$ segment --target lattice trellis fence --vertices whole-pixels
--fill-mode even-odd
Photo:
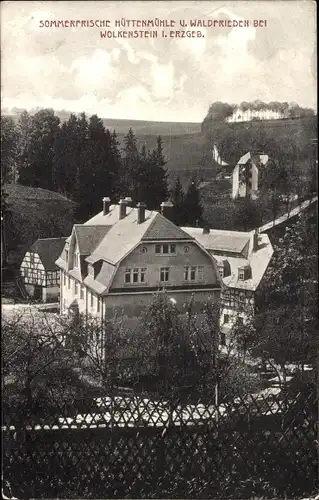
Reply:
[[[40,421],[19,415],[19,425],[15,408],[5,409],[3,421],[3,476],[5,493],[20,498],[248,498],[254,496],[291,498],[313,494],[317,488],[316,397],[314,389],[306,394],[298,392],[285,397],[280,396],[246,397],[217,407],[211,404],[179,402],[156,399],[149,396],[111,397],[97,398],[87,402],[87,408],[81,403],[81,411],[74,410],[72,417],[62,405],[55,416]]]

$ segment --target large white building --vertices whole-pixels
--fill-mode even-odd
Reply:
[[[260,173],[262,169],[266,168],[269,158],[267,154],[248,152],[240,158],[233,171],[232,176],[232,198],[234,199],[242,197],[248,197],[254,199],[256,198],[258,194]]]
[[[243,110],[238,107],[230,117],[226,118],[226,121],[230,123],[239,122],[244,122],[258,119],[259,120],[274,120],[283,119],[285,116],[285,114],[279,111],[270,109],[265,109],[257,110],[251,109]]]
[[[112,317],[115,313],[130,317],[138,317],[147,307],[156,291],[165,289],[178,307],[183,306],[192,296],[195,309],[199,312],[209,298],[222,301],[221,322],[226,327],[231,325],[238,316],[245,321],[245,313],[241,306],[253,305],[254,293],[263,278],[273,252],[268,236],[245,232],[211,230],[198,228],[178,227],[169,220],[171,205],[168,201],[162,204],[162,213],[147,210],[143,203],[132,209],[124,199],[118,205],[110,205],[110,199],[104,198],[102,211],[84,224],[75,224],[56,263],[60,270],[60,303],[61,313],[67,313],[71,310],[101,318]]]
[[[197,240],[168,220],[171,205],[168,201],[162,204],[162,213],[147,210],[143,203],[139,203],[137,208],[130,207],[126,199],[120,200],[119,204],[111,205],[109,198],[103,200],[103,210],[85,223],[74,225],[71,236],[67,239],[63,250],[56,263],[61,272],[60,289],[60,301],[61,313],[67,313],[71,309],[100,318],[113,317],[116,313],[129,317],[138,317],[147,307],[156,291],[165,288],[176,304],[181,306],[193,296],[196,308],[200,309],[210,296],[218,300],[220,293],[220,279],[215,259]]]

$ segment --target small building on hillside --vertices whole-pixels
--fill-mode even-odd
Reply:
[[[20,274],[23,279],[26,290],[30,297],[41,300],[45,302],[58,300],[60,289],[60,272],[55,262],[61,253],[65,244],[66,238],[49,238],[45,239],[38,239],[30,248],[26,253],[20,267]]]
[[[221,309],[220,320],[223,332],[227,333],[236,321],[245,323],[250,315],[254,313],[255,300],[254,299],[255,293],[264,276],[273,254],[273,248],[267,234],[259,234],[255,232],[243,232],[185,227],[181,228],[199,242],[214,258],[218,268],[222,284],[220,297]]]
[[[265,168],[269,158],[267,154],[248,152],[240,158],[236,166],[234,167],[232,175],[232,198],[234,199],[244,197],[248,197],[252,199],[256,199],[258,194],[259,184],[259,180],[261,169]]]
[[[182,229],[171,222],[170,215],[172,204],[165,202],[161,205],[162,212],[147,210],[145,203],[139,203],[136,208],[131,208],[129,199],[123,199],[117,204],[111,205],[108,197],[103,202],[103,210],[85,223],[74,225],[71,235],[66,241],[63,251],[56,262],[61,272],[61,286],[60,303],[61,313],[67,313],[73,310],[100,318],[112,317],[117,313],[130,318],[139,317],[150,303],[155,292],[165,289],[177,307],[181,307],[193,296],[195,308],[201,309],[209,297],[218,300],[220,292],[220,279],[215,259],[197,240]]]

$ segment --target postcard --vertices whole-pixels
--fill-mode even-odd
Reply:
[[[310,0],[114,1],[28,1],[2,1],[1,5],[1,263],[3,418],[3,496],[8,499],[27,498],[227,498],[315,498],[318,478],[318,400],[317,217],[318,197],[316,4]]]

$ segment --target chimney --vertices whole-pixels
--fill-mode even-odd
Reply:
[[[137,215],[137,223],[140,224],[144,222],[145,220],[145,216],[146,204],[142,202],[139,202],[137,205],[138,210]]]
[[[203,226],[203,234],[209,234],[210,232],[210,231],[209,227],[205,226],[204,228]]]
[[[166,201],[161,203],[161,212],[164,217],[170,220],[171,220],[173,213],[172,214],[174,206],[172,202],[168,201]]]
[[[253,251],[257,251],[258,249],[258,244],[259,238],[258,229],[255,229],[255,231],[253,235]]]
[[[104,197],[103,200],[103,215],[105,215],[109,213],[110,205],[110,203],[111,201],[109,197]]]
[[[127,200],[125,199],[121,199],[119,202],[119,218],[120,220],[126,217],[126,212]]]
[[[125,200],[127,204],[127,206],[130,206],[132,203],[132,198],[130,197],[126,197]]]

